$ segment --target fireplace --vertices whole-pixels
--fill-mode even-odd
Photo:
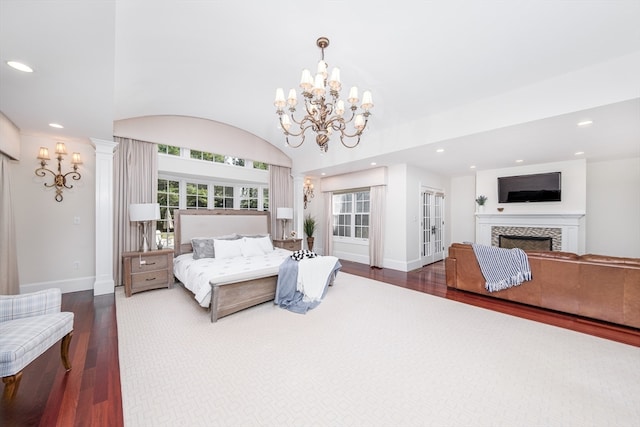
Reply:
[[[499,235],[499,247],[508,249],[517,248],[524,250],[545,251],[552,251],[553,245],[552,247],[553,237],[518,236],[516,235]]]
[[[500,213],[494,214],[476,213],[476,243],[494,246],[499,246],[499,236],[524,236],[551,239],[551,250],[571,252],[580,254],[584,253],[585,239],[584,232],[584,223],[585,215],[581,213],[567,213],[553,214],[549,213],[529,214],[512,214]]]

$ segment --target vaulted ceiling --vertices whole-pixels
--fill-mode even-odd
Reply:
[[[293,160],[295,171],[308,174],[337,173],[366,168],[374,161],[380,166],[408,162],[447,176],[472,173],[471,164],[478,170],[512,166],[517,158],[529,164],[576,159],[577,150],[589,161],[640,156],[640,1],[414,1],[341,0],[307,2],[290,0],[252,1],[226,0],[213,1],[143,0],[26,1],[0,0],[0,110],[25,133],[48,135],[57,139],[112,138],[114,120],[151,115],[183,115],[211,119],[244,129],[283,149]],[[273,105],[275,89],[297,87],[302,68],[314,69],[321,53],[314,43],[320,35],[331,39],[324,56],[330,67],[339,66],[345,93],[351,85],[372,91],[375,105],[369,126],[358,149],[346,149],[334,138],[327,154],[321,155],[311,136],[298,150],[285,147]],[[25,75],[6,66],[8,59],[28,63],[36,71]],[[63,130],[49,128],[50,122],[63,123]],[[592,120],[591,126],[577,127],[577,121]]]

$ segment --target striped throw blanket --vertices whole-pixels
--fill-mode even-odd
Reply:
[[[505,289],[522,284],[525,280],[531,280],[532,276],[526,253],[520,249],[507,249],[491,246],[471,244],[479,264],[482,273],[486,281],[485,287],[489,292],[493,292]]]

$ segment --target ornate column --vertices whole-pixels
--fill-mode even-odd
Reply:
[[[95,246],[95,273],[94,296],[113,293],[115,286],[113,275],[113,212],[114,208],[113,193],[114,188],[113,155],[117,142],[91,138],[92,144],[96,149],[95,176],[96,193],[95,198],[95,227],[96,233]]]

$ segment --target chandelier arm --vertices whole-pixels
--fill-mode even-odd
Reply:
[[[54,178],[56,175],[53,171],[43,166],[41,166],[41,167],[35,170],[35,174],[40,177],[45,177],[47,172],[51,173]]]
[[[343,132],[341,132],[340,136],[340,140],[343,145],[344,146],[348,148],[354,148],[359,145],[361,134],[357,133],[353,135],[349,135]],[[345,136],[351,138],[357,136],[357,139],[355,144],[354,145],[350,145],[346,143],[345,144],[344,138]]]

